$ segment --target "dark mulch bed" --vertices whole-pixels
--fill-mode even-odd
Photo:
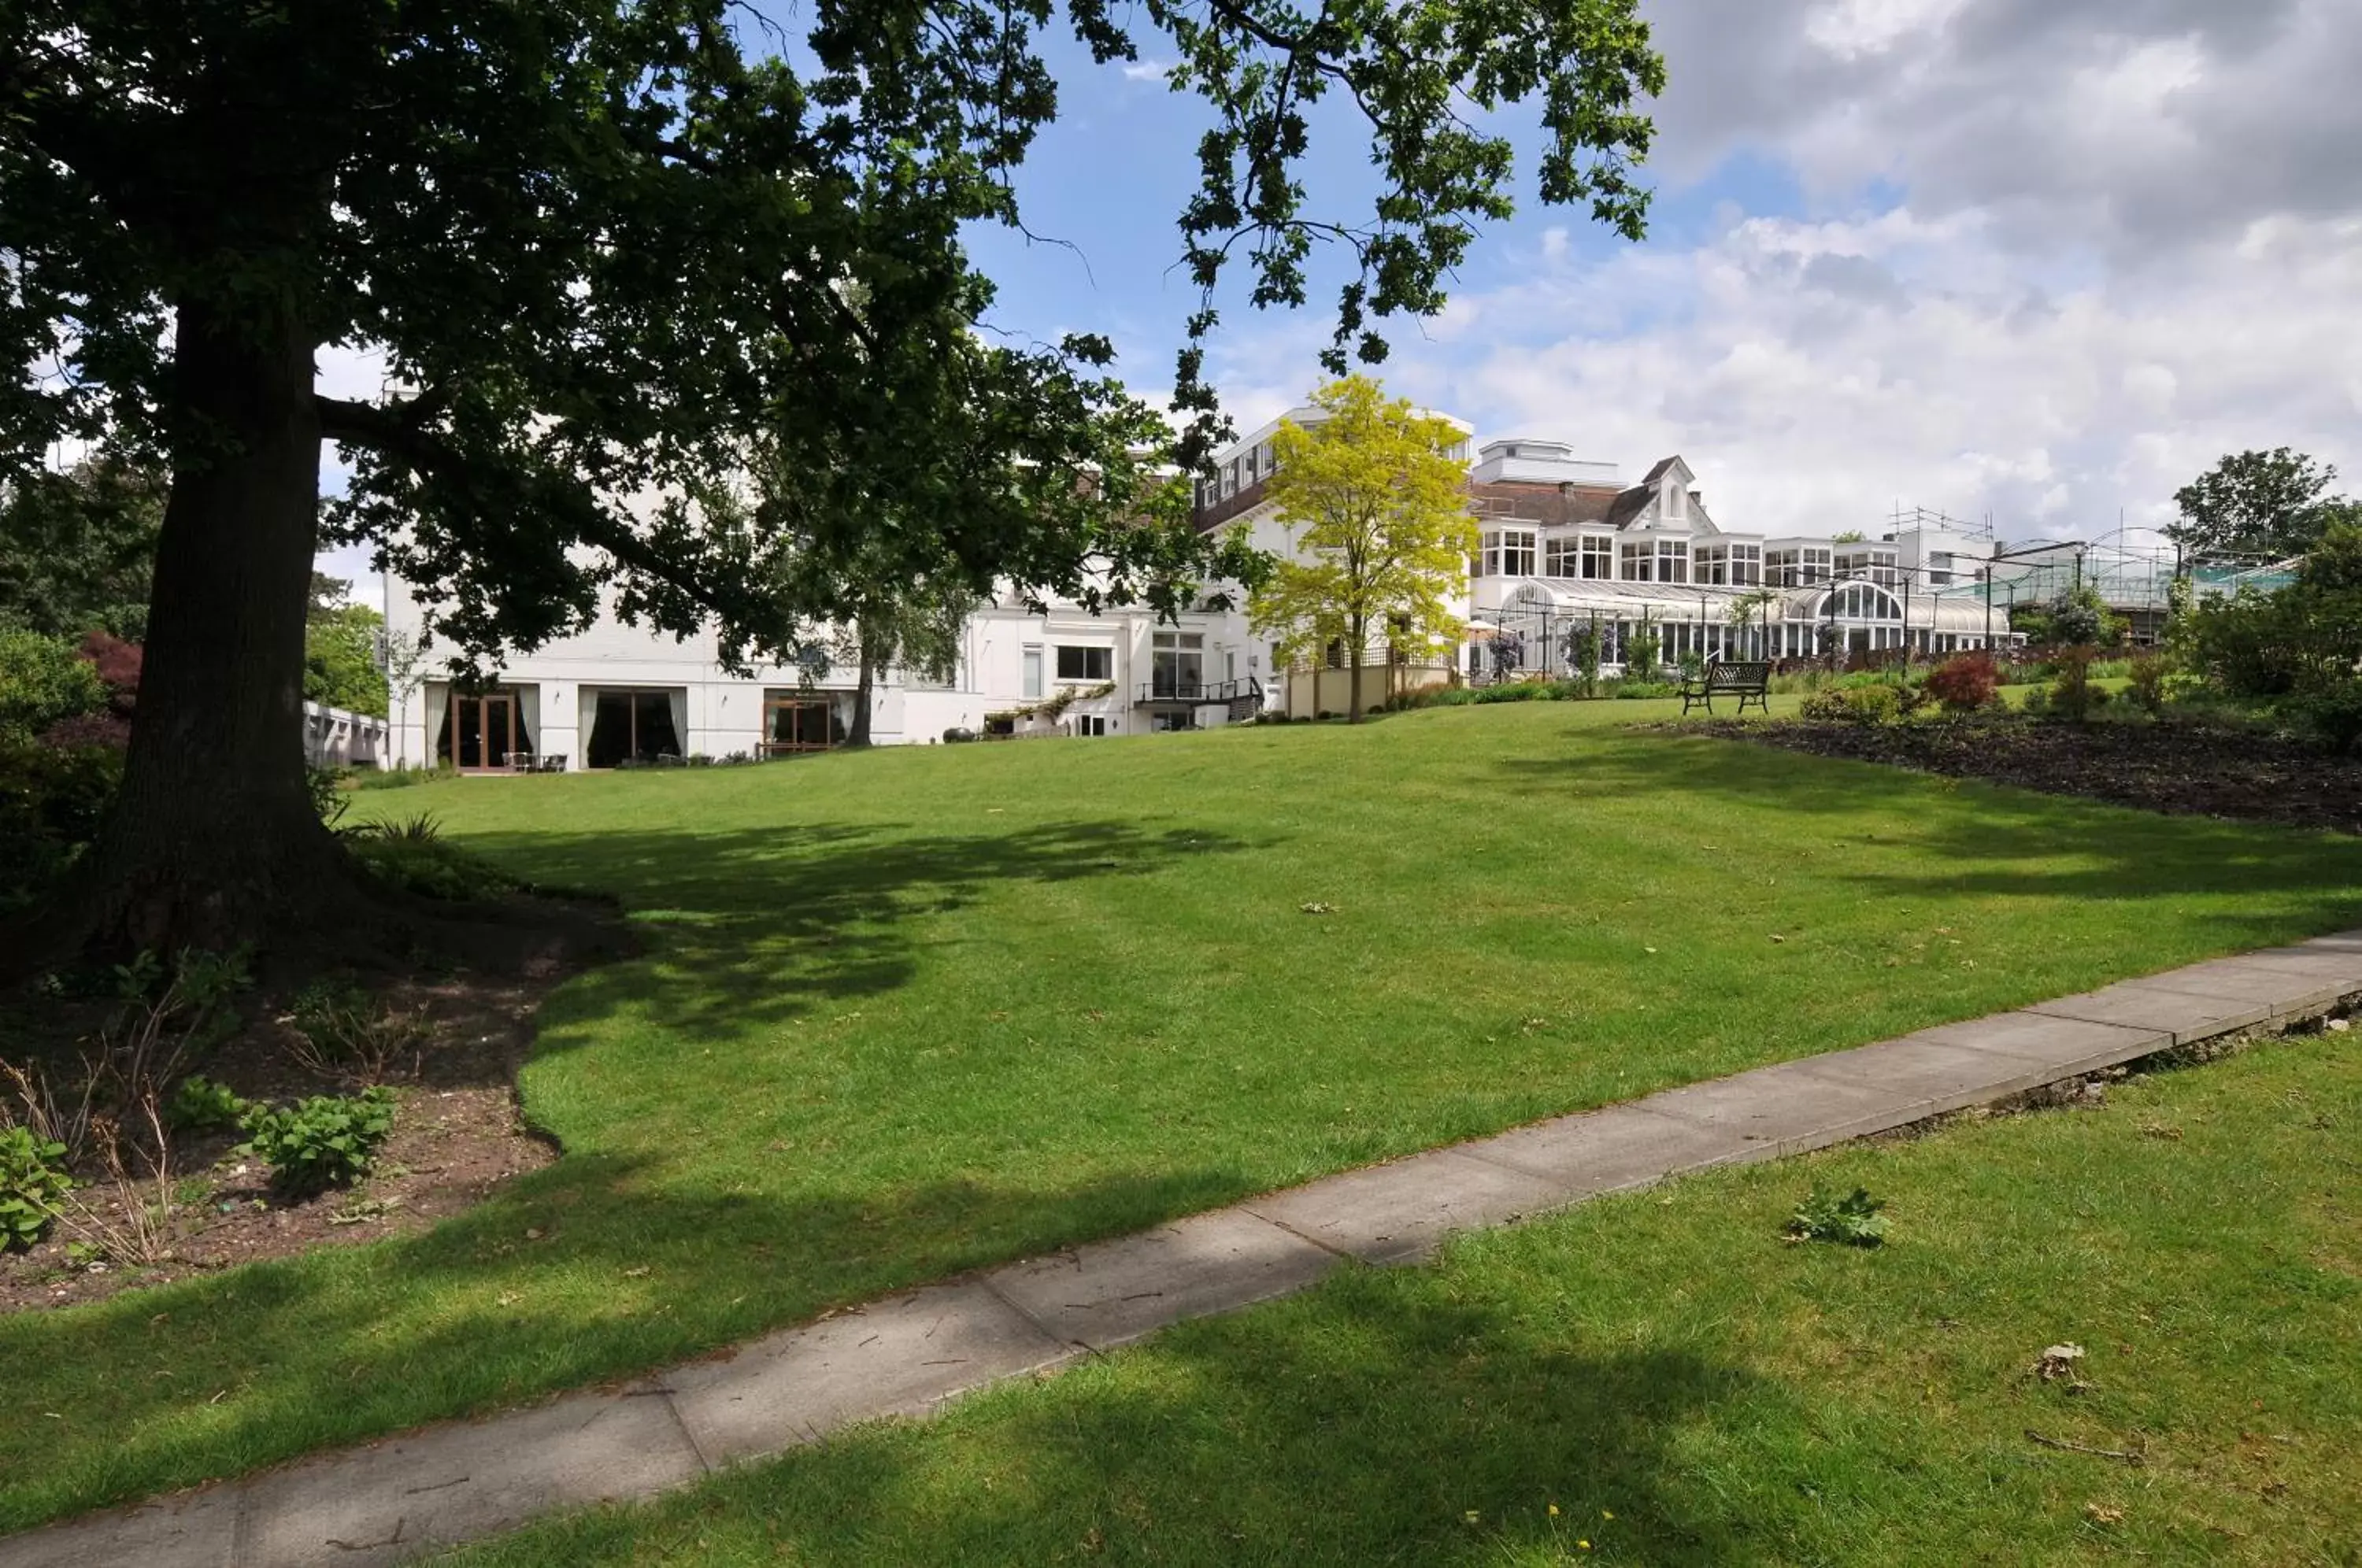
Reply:
[[[1997,715],[1964,721],[1934,721],[1871,726],[1786,720],[1752,723],[1721,720],[1679,726],[1683,733],[1704,733],[1822,756],[1878,763],[2158,811],[2362,834],[2362,762],[2326,756],[2250,727],[2189,722],[2111,719],[2081,725]]]
[[[234,1154],[235,1132],[175,1135],[172,1165],[180,1179],[179,1201],[167,1256],[147,1264],[116,1260],[79,1267],[67,1253],[71,1236],[61,1225],[29,1251],[0,1253],[0,1312],[75,1304],[236,1264],[413,1231],[479,1203],[508,1179],[552,1163],[558,1152],[520,1119],[513,1082],[531,1045],[538,1006],[549,989],[582,966],[571,956],[530,962],[524,972],[414,975],[372,988],[381,1008],[418,1021],[417,1038],[378,1077],[398,1095],[393,1129],[367,1177],[355,1186],[291,1203],[271,1193],[262,1164]],[[248,1099],[285,1101],[311,1094],[351,1092],[355,1079],[309,1071],[289,1058],[289,1028],[270,999],[257,997],[239,1007],[244,1027],[191,1066]],[[110,1005],[57,1003],[30,1032],[47,1037],[34,1052],[59,1072],[111,1013]],[[85,1195],[116,1211],[101,1171],[82,1169]]]

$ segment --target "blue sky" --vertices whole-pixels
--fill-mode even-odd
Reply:
[[[2362,6],[2341,0],[1641,0],[1670,68],[1648,178],[1658,193],[1650,238],[1636,247],[1533,200],[1531,145],[1520,167],[1519,215],[1480,237],[1440,319],[1394,325],[1388,386],[1473,421],[1481,434],[1556,436],[1633,476],[1668,452],[1686,456],[1724,526],[1771,533],[1870,527],[1898,503],[1985,519],[2007,540],[2152,530],[2172,515],[2171,492],[2229,450],[2289,445],[2339,465],[2362,490]],[[1044,340],[1073,329],[1106,333],[1136,391],[1163,392],[1194,291],[1171,272],[1203,114],[1146,69],[1100,68],[1064,47],[1061,120],[1043,135],[1019,186],[1031,228],[1077,248],[980,232],[972,248],[1001,290],[992,326]],[[1336,280],[1330,269],[1304,311],[1255,313],[1229,287],[1209,370],[1242,427],[1288,407],[1316,382]],[[1315,206],[1350,216],[1370,194],[1365,145],[1341,115],[1322,122],[1309,178]]]

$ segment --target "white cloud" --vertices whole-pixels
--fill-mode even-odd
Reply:
[[[2034,287],[1989,220],[1956,213],[1930,222],[1904,208],[1863,220],[1749,219],[1690,251],[1635,250],[1467,299],[1472,319],[1524,324],[1514,343],[1498,332],[1397,344],[1395,389],[1474,418],[1485,433],[1556,434],[1628,471],[1677,449],[1697,469],[1716,518],[1728,526],[1771,533],[1867,526],[1899,502],[1992,518],[2004,536],[2108,533],[2122,521],[2152,527],[2170,516],[2170,492],[2227,450],[2289,444],[2362,474],[2355,413],[2362,355],[2362,220],[2281,222],[2268,246],[2203,245],[2136,270]]]
[[[1153,59],[1144,59],[1124,64],[1121,68],[1121,73],[1126,80],[1136,82],[1163,82],[1174,68],[1174,62],[1158,61]]]

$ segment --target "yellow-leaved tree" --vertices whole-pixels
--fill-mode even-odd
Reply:
[[[1464,492],[1463,432],[1449,420],[1419,411],[1406,400],[1388,400],[1376,381],[1356,374],[1330,383],[1312,393],[1311,403],[1327,416],[1306,425],[1284,420],[1271,441],[1275,469],[1267,494],[1291,532],[1292,550],[1283,552],[1268,581],[1249,598],[1250,620],[1259,633],[1275,636],[1283,666],[1308,653],[1318,661],[1340,643],[1350,669],[1349,718],[1358,723],[1363,712],[1362,675],[1373,627],[1385,631],[1387,646],[1407,660],[1457,646],[1463,627],[1451,603],[1462,586],[1479,535]]]

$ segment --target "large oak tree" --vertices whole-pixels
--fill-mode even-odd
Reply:
[[[675,632],[717,622],[733,654],[773,649],[785,633],[771,580],[782,545],[899,560],[911,573],[1139,594],[1177,557],[1168,530],[1135,525],[1162,492],[1136,447],[1155,424],[1105,372],[1105,343],[986,348],[976,337],[992,297],[957,243],[963,224],[1019,222],[1012,176],[1057,103],[1043,36],[1067,28],[1100,63],[1137,58],[1134,30],[1180,56],[1174,80],[1210,105],[1198,192],[1181,216],[1182,257],[1209,300],[1234,254],[1250,269],[1255,304],[1301,303],[1314,247],[1334,240],[1348,258],[1332,363],[1383,356],[1376,318],[1432,311],[1477,222],[1509,211],[1510,145],[1476,121],[1508,102],[1540,104],[1540,191],[1637,237],[1646,201],[1628,174],[1650,134],[1637,104],[1662,77],[1630,0],[1151,0],[1126,17],[1087,0],[816,0],[794,39],[730,0],[0,0],[0,475],[30,473],[70,440],[170,463],[143,684],[119,808],[93,866],[94,918],[136,943],[208,942],[370,919],[378,909],[306,805],[296,725],[323,442],[338,443],[354,466],[336,529],[370,541],[433,601],[444,646],[484,659],[577,626],[604,605]],[[1366,127],[1383,194],[1367,215],[1309,211],[1299,172],[1320,99],[1342,100]],[[719,522],[670,498],[749,460],[749,440],[802,480],[770,529]],[[340,345],[382,355],[381,395],[326,397],[315,383],[322,349]],[[1211,306],[1192,316],[1175,402],[1198,420],[1178,455],[1195,462],[1213,430],[1198,354]]]

